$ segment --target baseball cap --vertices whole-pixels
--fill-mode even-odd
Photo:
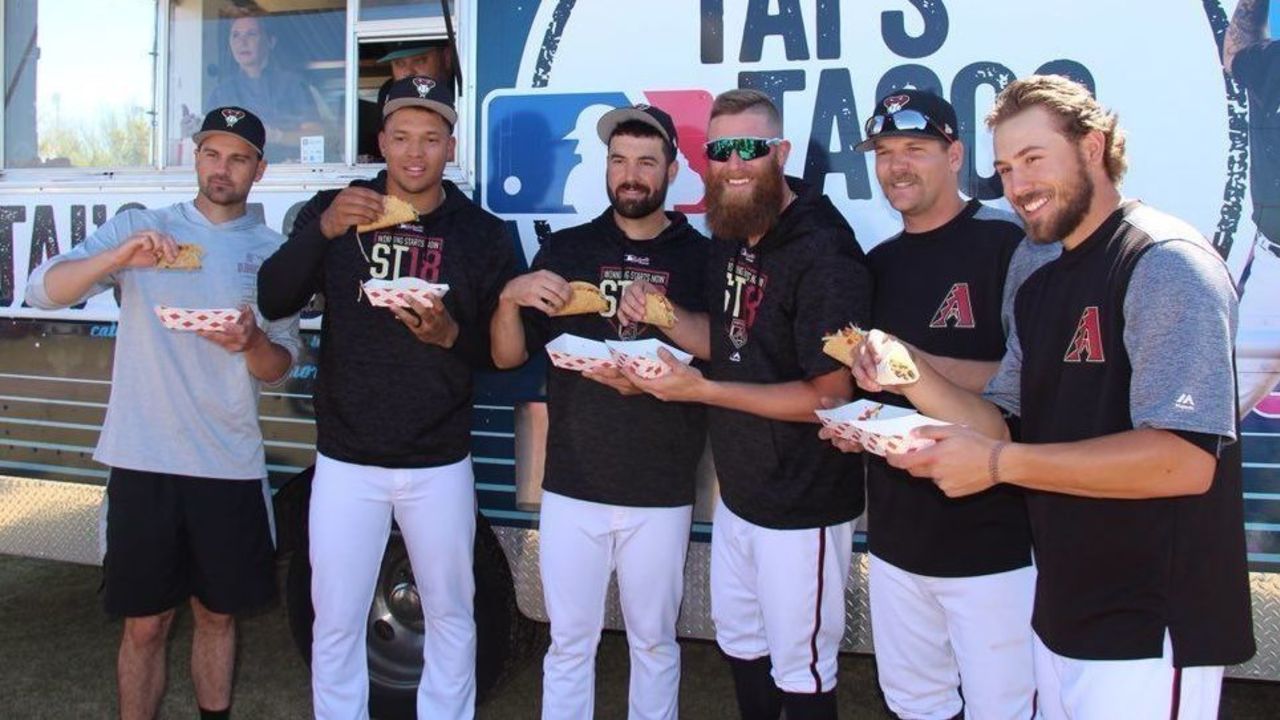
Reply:
[[[450,84],[437,82],[434,78],[424,76],[411,76],[393,82],[389,85],[385,102],[383,106],[382,115],[384,120],[395,111],[407,107],[420,107],[433,111],[445,118],[451,126],[456,124],[457,113],[454,107],[454,97]]]
[[[854,147],[857,152],[864,152],[874,149],[875,140],[884,137],[907,136],[928,137],[950,143],[958,140],[956,112],[949,102],[932,92],[916,89],[902,89],[891,92],[878,102],[874,114],[868,119],[864,128],[866,139]]]
[[[389,48],[388,52],[377,60],[378,63],[388,63],[394,60],[417,56],[426,53],[436,46],[429,42],[424,40],[419,40],[415,41],[404,41],[395,43]]]
[[[265,129],[261,120],[249,110],[236,106],[223,106],[207,112],[199,131],[192,136],[197,146],[203,142],[205,138],[212,134],[223,134],[235,136],[248,143],[262,156],[265,143]]]
[[[616,128],[621,124],[628,121],[638,121],[655,129],[672,148],[676,148],[678,141],[676,128],[670,115],[656,106],[641,103],[629,107],[617,108],[602,115],[597,124],[597,131],[601,141],[607,145]]]

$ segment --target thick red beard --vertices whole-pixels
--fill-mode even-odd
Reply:
[[[774,163],[770,162],[758,173],[754,174],[750,192],[744,196],[740,194],[730,194],[724,179],[727,170],[710,172],[706,193],[707,214],[706,222],[713,234],[723,238],[741,239],[762,236],[774,225],[780,213],[785,189],[783,176]]]

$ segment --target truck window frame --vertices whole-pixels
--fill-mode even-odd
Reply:
[[[156,0],[153,82],[153,162],[147,166],[56,168],[4,168],[4,113],[0,113],[0,190],[63,190],[86,191],[168,190],[195,188],[194,168],[168,164],[164,153],[168,135],[170,27],[174,0]],[[344,145],[341,162],[304,165],[291,163],[270,165],[258,188],[345,185],[351,178],[373,175],[382,165],[357,162],[359,46],[363,43],[423,39],[440,41],[448,39],[443,16],[359,21],[359,0],[346,0],[345,60]],[[473,150],[477,143],[474,94],[475,42],[474,1],[454,0],[450,3],[456,33],[457,59],[462,79],[458,89],[457,105],[459,120],[455,127],[457,147],[454,159],[445,166],[445,177],[469,192],[474,188],[477,168]],[[4,7],[0,2],[0,34],[5,28]]]

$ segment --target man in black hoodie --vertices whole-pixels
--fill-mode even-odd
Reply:
[[[631,654],[629,717],[638,720],[673,720],[677,717],[681,651],[675,639],[695,491],[695,472],[705,444],[705,414],[700,404],[664,403],[640,392],[616,369],[581,372],[551,368],[548,381],[549,434],[540,523],[540,566],[552,639],[544,664],[542,716],[549,719],[592,718],[594,711],[594,664],[610,576],[615,568]],[[592,222],[557,232],[546,239],[529,272],[507,283],[492,321],[493,359],[500,368],[517,366],[561,332],[596,340],[640,339],[657,335],[657,327],[642,323],[618,324],[616,305],[627,285],[643,281],[674,301],[697,311],[705,311],[705,275],[709,241],[689,225],[683,214],[663,211],[668,185],[676,177],[676,129],[669,115],[653,105],[610,110],[598,122],[598,135],[609,147],[606,178],[611,207]],[[610,305],[605,312],[555,317],[570,296],[569,281],[585,281],[599,287]]]
[[[730,659],[742,718],[775,720],[783,707],[789,719],[835,718],[837,654],[844,630],[844,596],[852,550],[853,521],[864,509],[861,464],[817,437],[814,412],[823,398],[848,399],[852,384],[848,371],[822,352],[823,336],[850,323],[866,323],[870,310],[871,278],[851,228],[821,191],[783,174],[791,144],[782,138],[779,112],[764,93],[739,88],[719,95],[713,105],[708,131],[707,220],[714,236],[708,278],[707,315],[677,306],[678,323],[667,334],[692,354],[710,361],[708,376],[665,355],[673,372],[654,381],[628,374],[629,381],[662,400],[699,402],[711,406],[709,425],[720,489],[712,541],[711,600],[718,644]],[[643,318],[644,285],[629,287],[619,315],[628,323]]]
[[[476,207],[455,185],[443,179],[444,166],[454,150],[452,93],[428,77],[408,77],[394,84],[384,108],[384,125],[379,141],[388,168],[371,181],[357,181],[341,191],[322,191],[300,212],[289,240],[260,269],[259,304],[268,319],[295,313],[317,292],[325,297],[319,377],[315,393],[318,453],[310,507],[312,592],[316,615],[312,656],[314,710],[317,718],[366,717],[368,685],[365,649],[366,619],[393,512],[412,562],[425,616],[424,672],[417,697],[418,717],[461,718],[473,716],[475,651],[473,553],[475,498],[469,454],[472,368],[489,366],[488,322],[502,287],[514,272],[514,250],[500,220]],[[448,293],[427,305],[413,300],[408,308],[374,308],[361,294],[365,280],[411,278],[448,285]],[[353,227],[373,222],[383,212],[384,192],[409,203],[420,213],[415,221],[361,234]]]

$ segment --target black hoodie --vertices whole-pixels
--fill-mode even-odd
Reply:
[[[415,222],[358,235],[353,228],[332,241],[320,231],[320,216],[340,191],[321,191],[301,210],[289,238],[259,271],[259,305],[265,317],[276,318],[298,312],[317,292],[325,297],[318,378],[315,390],[318,452],[339,461],[392,468],[441,466],[466,458],[470,447],[472,369],[491,367],[488,326],[500,290],[515,272],[515,251],[501,220],[477,207],[452,182],[444,181],[445,199],[440,207]],[[374,307],[361,297],[361,283],[372,278],[393,280],[407,275],[450,285],[443,303],[460,328],[452,349],[422,343],[386,308]],[[386,171],[370,181],[358,180],[351,185],[386,193]]]
[[[851,323],[867,327],[873,282],[853,230],[823,193],[793,178],[787,181],[797,196],[754,248],[741,239],[714,238],[708,290],[712,357],[710,374],[713,380],[765,384],[805,380],[846,368],[822,352],[823,336]],[[860,457],[843,454],[819,437],[817,424],[772,420],[734,410],[711,408],[710,432],[722,499],[731,511],[755,525],[780,529],[825,527],[858,517],[864,507],[864,481]]]
[[[706,442],[705,413],[701,405],[663,402],[649,395],[625,396],[576,372],[550,367],[548,382],[549,423],[546,472],[543,485],[546,490],[589,502],[642,507],[672,507],[694,503],[695,471]],[[531,268],[549,270],[570,281],[580,280],[599,285],[611,304],[607,313],[550,317],[537,310],[522,308],[529,354],[539,352],[545,343],[564,332],[596,340],[658,338],[670,343],[657,329],[645,324],[618,325],[615,308],[627,284],[640,279],[664,288],[668,297],[676,304],[696,312],[705,312],[705,277],[710,241],[691,227],[682,213],[667,213],[670,225],[652,240],[631,240],[618,228],[611,209],[589,223],[560,231],[547,237]]]

